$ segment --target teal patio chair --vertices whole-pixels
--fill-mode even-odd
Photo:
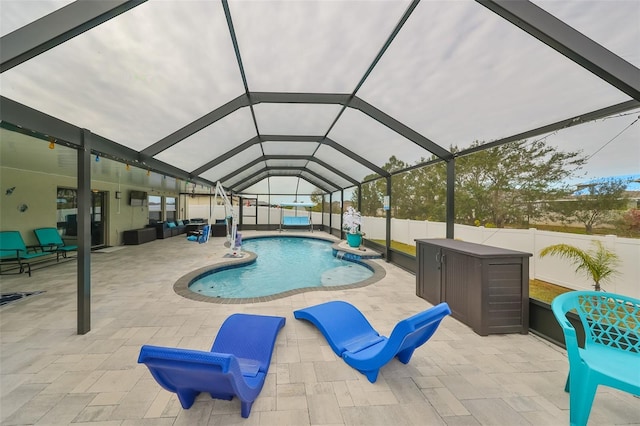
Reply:
[[[586,425],[598,385],[607,386],[636,395],[640,395],[640,300],[612,293],[589,291],[572,291],[556,297],[552,302],[552,309],[555,316],[563,330],[569,362],[569,374],[565,388],[570,395],[570,425]],[[568,311],[577,312],[585,332],[584,348],[579,347],[575,329],[566,317]]]
[[[59,234],[56,228],[50,227],[45,228],[39,228],[34,230],[35,235],[44,251],[55,252],[56,254],[56,259],[58,262],[61,253],[64,259],[67,257],[67,253],[73,251],[77,251],[78,247],[77,245],[66,245],[65,243]]]
[[[18,274],[25,272],[25,267],[30,277],[31,275],[31,261],[52,254],[43,251],[41,246],[26,246],[19,231],[0,231],[0,262],[4,264],[13,264],[17,266]]]

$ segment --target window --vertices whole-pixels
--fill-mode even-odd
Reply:
[[[154,195],[148,197],[149,217],[149,223],[153,223],[158,222],[162,220],[162,196],[152,196]]]
[[[165,197],[165,210],[166,220],[168,221],[172,221],[176,220],[176,198],[174,197]]]

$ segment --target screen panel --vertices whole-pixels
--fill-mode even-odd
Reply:
[[[242,94],[244,90],[221,4],[217,2],[160,2],[144,3],[94,28],[3,73],[1,83],[4,96],[107,138],[132,149],[141,150]]]
[[[559,147],[564,150],[574,149],[578,147],[582,155],[589,159],[577,175],[567,182],[580,183],[593,178],[606,178],[614,176],[639,174],[640,170],[640,108],[626,113],[619,114],[557,131],[537,138],[544,138],[549,145]]]
[[[327,169],[315,162],[309,162],[306,168],[311,171],[331,182],[343,188],[353,184],[349,181]],[[345,174],[349,175],[349,170],[343,170]]]
[[[223,183],[225,187],[229,187],[234,186],[253,175],[256,173],[258,173],[263,176],[267,176],[268,172],[265,168],[264,162],[259,162],[224,181]]]
[[[290,155],[312,155],[319,145],[317,142],[294,142],[272,141],[262,142],[262,145],[265,155],[287,154]]]
[[[278,201],[278,195],[290,194],[292,195],[296,193],[296,188],[298,187],[299,179],[298,177],[290,176],[269,176],[255,183],[246,189],[242,191],[243,193],[264,194],[270,193],[276,195],[271,198],[271,203],[277,203],[283,201],[283,200]]]
[[[178,143],[155,156],[158,159],[185,170],[194,170],[257,135],[249,107],[244,107],[230,114]]]
[[[376,175],[376,173],[360,163],[329,146],[325,145],[321,145],[315,155],[315,157],[336,168],[347,172],[351,176],[360,182],[365,176]]]
[[[617,55],[639,68],[640,64],[640,2],[624,0],[592,1],[588,2],[572,0],[554,1],[547,1],[535,0],[534,3]],[[615,28],[624,29],[619,31],[611,30]]]
[[[280,167],[295,167],[302,168],[306,166],[308,160],[296,160],[276,159],[272,159],[267,161],[266,162],[267,166],[275,168]]]
[[[624,94],[483,6],[474,2],[421,2],[357,95],[446,149],[453,145],[463,148],[475,141],[489,141],[498,139],[628,100]]]
[[[381,2],[343,1],[336,2],[311,0],[302,1],[275,1],[263,2],[229,2],[230,9],[250,91],[351,93],[410,3],[406,1]]]
[[[3,36],[20,28],[57,10],[73,2],[73,0],[39,1],[33,0],[29,1],[19,0],[2,0],[0,6],[2,13],[0,13],[0,36]]]
[[[231,173],[236,170],[241,169],[245,165],[249,164],[256,159],[262,156],[262,153],[258,145],[254,145],[246,150],[221,163],[213,168],[202,173],[202,177],[211,181],[214,182]],[[264,163],[262,163],[263,167]]]
[[[412,164],[432,155],[429,151],[375,120],[360,111],[347,108],[329,134],[329,138],[337,141],[346,148],[367,159],[380,167],[389,161],[391,157],[395,157],[405,162]],[[376,149],[372,150],[373,145]]]
[[[262,103],[254,106],[255,113],[259,131],[261,134],[282,135],[325,135],[341,109],[341,105],[309,104],[284,104]]]

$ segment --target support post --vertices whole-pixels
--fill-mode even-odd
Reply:
[[[332,234],[332,199],[333,195],[331,192],[329,195],[329,233]]]
[[[455,211],[455,158],[451,158],[447,163],[447,182],[446,205],[446,238],[450,239],[454,239]]]
[[[391,246],[391,216],[392,192],[392,177],[387,175],[386,180],[386,194],[389,198],[389,209],[387,209],[385,213],[386,215],[386,230],[385,253],[385,258],[387,262],[390,262],[389,255],[390,250]]]
[[[325,195],[327,195],[323,193],[321,199],[321,230],[324,230],[324,225],[325,227],[324,221],[325,203]]]
[[[91,141],[91,132],[82,128],[81,138],[82,146],[77,151],[77,178],[78,208],[77,219],[78,241],[77,280],[77,334],[83,335],[89,332],[91,328],[91,264],[90,260],[91,252]]]
[[[343,224],[344,217],[343,219],[344,207],[344,190],[341,190],[340,193],[340,235],[341,239],[346,239],[346,235],[344,234],[343,230],[344,222]]]

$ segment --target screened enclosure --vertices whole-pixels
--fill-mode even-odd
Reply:
[[[367,177],[390,174],[384,167],[392,157],[410,167],[429,161],[449,161],[467,151],[515,140],[528,139],[638,108],[639,8],[636,2],[405,2],[233,2],[221,1],[167,2],[163,1],[69,2],[55,1],[22,2],[2,1],[2,122],[41,133],[71,146],[82,145],[76,129],[88,129],[94,153],[196,184],[196,190],[206,190],[219,181],[232,193],[253,195],[330,193],[360,184]],[[624,122],[590,125],[589,139],[577,132],[563,132],[556,145],[592,152],[625,126]],[[637,154],[637,128],[615,144]],[[593,174],[606,173],[606,158],[614,159],[614,152],[592,158]],[[46,122],[41,113],[63,122],[66,129],[56,129],[61,123]],[[629,155],[627,169],[637,168],[637,156]],[[618,167],[624,167],[625,158],[617,157]]]
[[[576,1],[373,1],[115,1],[87,2],[2,0],[0,102],[2,166],[75,177],[80,193],[91,190],[91,180],[126,183],[184,199],[212,194],[217,181],[237,199],[253,200],[248,207],[314,199],[323,228],[340,236],[340,215],[345,205],[358,205],[366,214],[386,220],[398,215],[445,222],[444,236],[453,237],[453,222],[475,222],[481,212],[456,206],[456,181],[463,159],[485,150],[515,143],[533,144],[543,141],[562,151],[581,152],[585,163],[564,175],[562,184],[611,175],[637,173],[640,167],[640,47],[640,3],[631,1],[586,2]],[[186,214],[184,204],[172,213],[177,219]],[[255,213],[246,225],[259,225],[259,213]],[[388,248],[391,229],[387,223],[384,237]],[[393,202],[398,199],[411,200],[402,207]],[[86,196],[79,194],[79,203],[88,203]]]

